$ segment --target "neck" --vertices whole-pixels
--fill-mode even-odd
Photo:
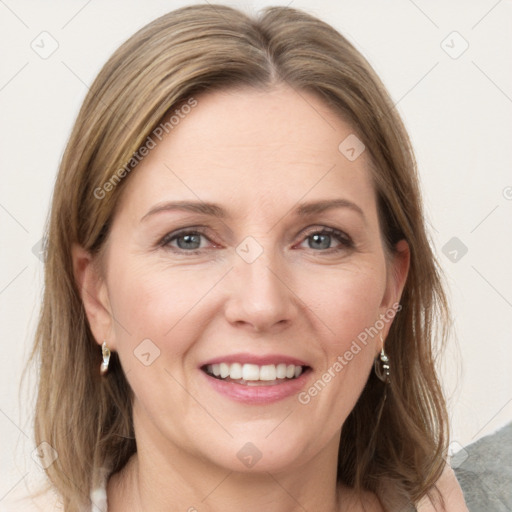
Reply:
[[[138,456],[134,455],[127,466],[128,471],[111,479],[108,490],[109,502],[109,512],[140,512],[150,510],[156,512],[172,510],[181,510],[189,512],[231,512],[243,510],[249,512],[260,512],[265,509],[274,512],[302,512],[306,510],[314,510],[318,512],[331,512],[347,509],[340,507],[338,494],[335,487],[328,490],[318,483],[281,475],[266,473],[248,475],[227,471],[210,474],[202,474],[192,480],[175,467],[164,475],[145,472]]]
[[[109,512],[131,512],[180,510],[190,512],[231,512],[243,510],[247,512],[260,512],[265,509],[274,512],[291,512],[309,510],[320,512],[330,512],[354,509],[348,504],[350,491],[336,484],[336,469],[339,438],[335,438],[323,451],[300,467],[289,468],[278,471],[252,470],[242,472],[220,467],[202,457],[197,457],[176,446],[167,444],[165,449],[151,438],[143,439],[137,435],[139,449],[120,472],[112,477],[108,484]]]

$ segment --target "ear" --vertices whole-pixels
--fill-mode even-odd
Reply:
[[[397,309],[406,281],[410,265],[410,251],[408,243],[404,240],[400,240],[396,245],[388,265],[386,288],[380,308],[380,313],[388,319],[382,332],[383,338],[387,337],[392,321],[399,310]]]
[[[100,346],[105,340],[111,349],[113,349],[113,339],[109,339],[113,328],[111,310],[106,283],[100,274],[99,270],[95,261],[90,253],[77,244],[73,244],[72,249],[73,271],[91,330],[96,341]]]

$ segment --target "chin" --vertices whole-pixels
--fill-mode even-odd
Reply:
[[[246,428],[244,433],[237,435],[232,439],[224,439],[222,443],[217,439],[212,439],[211,443],[207,443],[210,449],[205,455],[215,464],[233,472],[252,473],[278,473],[300,465],[306,462],[308,451],[308,443],[303,436],[291,433],[287,429],[280,432],[268,433],[276,427],[276,423],[268,421],[274,425],[270,428]],[[210,448],[215,446],[214,451]]]

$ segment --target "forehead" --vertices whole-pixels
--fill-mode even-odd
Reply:
[[[130,207],[138,210],[156,202],[171,199],[189,199],[228,203],[234,206],[284,208],[290,202],[297,203],[302,197],[306,200],[347,197],[366,203],[366,209],[374,207],[374,194],[365,151],[353,161],[340,150],[340,143],[355,136],[353,128],[314,94],[282,85],[271,90],[260,90],[251,88],[224,90],[202,94],[196,97],[197,105],[185,115],[175,116],[172,130],[149,153],[133,171],[123,195],[130,197]]]

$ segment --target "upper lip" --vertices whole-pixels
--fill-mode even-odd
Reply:
[[[285,364],[289,365],[292,364],[296,366],[310,366],[305,362],[297,358],[281,354],[257,354],[240,353],[236,354],[232,354],[216,357],[208,360],[200,364],[200,367],[213,364],[228,363],[253,364],[260,366],[274,364]]]

